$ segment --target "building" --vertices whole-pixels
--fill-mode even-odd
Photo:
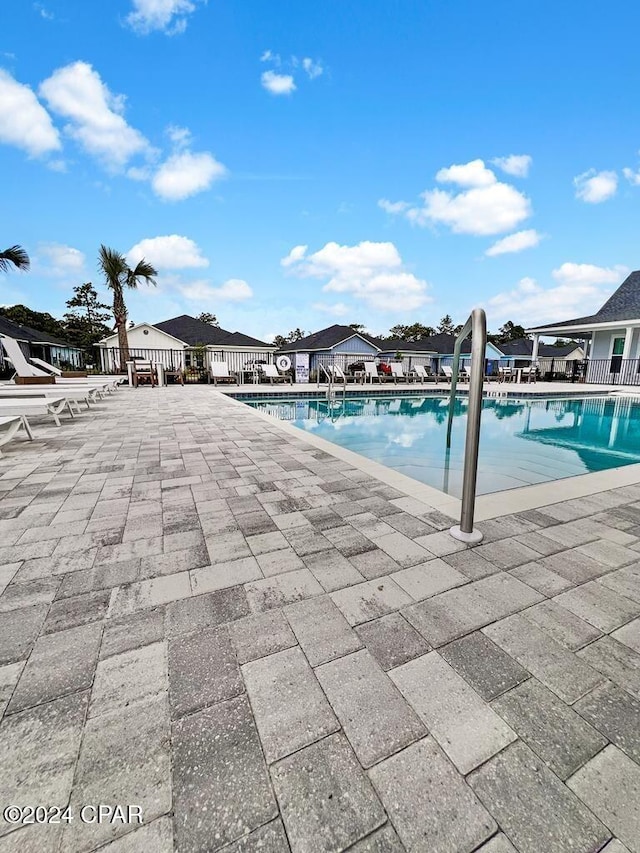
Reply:
[[[277,354],[287,355],[291,360],[295,369],[297,381],[315,380],[323,365],[335,365],[345,370],[353,363],[365,360],[373,360],[380,354],[382,342],[366,333],[356,331],[350,327],[336,324],[281,347]]]
[[[541,335],[566,335],[590,340],[586,378],[588,383],[622,384],[640,385],[640,271],[633,271],[614,293],[595,314],[533,328],[526,330],[533,334],[533,361],[538,359],[539,339]]]
[[[581,342],[572,341],[565,345],[560,346],[538,343],[538,350],[537,365],[541,378],[573,378],[579,370],[585,358],[585,351]],[[496,347],[504,354],[500,361],[500,365],[515,368],[527,368],[533,363],[533,340],[526,338],[522,338],[511,341],[498,343]]]
[[[26,358],[38,358],[61,369],[74,370],[84,366],[84,351],[79,348],[48,333],[26,326],[17,323],[0,315],[0,342],[3,335],[17,340]],[[13,373],[12,365],[8,364],[3,349],[0,353],[0,374]]]
[[[442,366],[452,366],[456,336],[448,333],[438,333],[421,342],[436,352],[433,358],[433,370],[441,373]],[[497,373],[497,367],[504,355],[497,345],[487,342],[485,349],[485,367],[488,374]],[[460,367],[471,365],[471,338],[467,337],[461,344]]]
[[[154,324],[140,323],[128,330],[130,357],[154,361],[169,369],[184,369],[194,372],[208,373],[211,361],[225,361],[232,372],[241,371],[249,361],[272,362],[277,347],[239,332],[231,332],[201,321],[188,315],[180,316]],[[117,333],[104,339],[98,344],[102,370],[117,373],[120,363],[120,356]]]

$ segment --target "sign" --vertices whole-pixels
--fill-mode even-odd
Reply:
[[[309,383],[309,353],[295,353],[295,379],[296,383]]]
[[[277,369],[282,372],[285,372],[289,370],[291,366],[291,362],[289,358],[285,355],[277,356],[276,363]]]

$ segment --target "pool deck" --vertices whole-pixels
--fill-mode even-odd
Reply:
[[[503,509],[479,522],[484,543],[469,549],[446,532],[456,519],[402,481],[392,485],[364,464],[308,439],[306,435],[205,386],[124,389],[58,428],[34,420],[35,442],[15,440],[0,459],[0,803],[70,807],[68,823],[19,827],[0,820],[0,853],[107,850],[111,853],[223,851],[227,853],[319,853],[323,851],[459,853],[639,853],[640,842],[640,465],[615,470],[604,484],[593,481],[585,494],[566,494],[563,481],[543,485],[535,508],[522,508],[505,492]],[[97,803],[141,807],[143,822],[83,822]],[[549,385],[523,387],[549,395]]]

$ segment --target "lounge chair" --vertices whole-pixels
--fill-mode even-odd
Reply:
[[[239,384],[236,374],[230,372],[227,363],[223,361],[212,361],[210,365],[210,372],[214,385],[217,385],[221,383],[234,384]]]
[[[28,439],[33,441],[33,435],[30,426],[26,417],[22,416],[5,416],[0,418],[0,446],[8,443],[21,427],[26,431]]]
[[[460,368],[459,377],[463,381],[469,382],[471,378],[471,372],[469,367],[465,365]]]
[[[264,382],[268,380],[271,384],[280,382],[292,384],[292,380],[290,374],[281,374],[278,370],[275,364],[263,364],[259,366]]]
[[[60,426],[59,414],[66,408],[73,419],[74,415],[70,402],[65,396],[60,397],[20,398],[0,398],[0,417],[11,416],[25,417],[30,416],[40,416],[51,415],[57,426]]]
[[[499,382],[503,382],[507,381],[510,382],[515,380],[515,373],[512,367],[498,367],[498,374]]]
[[[65,387],[57,385],[50,386],[44,385],[14,385],[10,383],[0,384],[0,399],[19,399],[64,397],[75,406],[78,413],[80,412],[80,402],[84,402],[90,410],[90,403],[97,401],[99,394],[98,389],[89,387]]]
[[[397,385],[398,380],[405,382],[412,381],[404,372],[402,362],[391,362],[391,376]]]
[[[41,369],[29,364],[17,340],[5,335],[0,337],[0,341],[8,359],[13,366],[15,372],[14,376],[24,381],[36,384],[53,384],[55,380],[51,374]]]
[[[451,366],[442,366],[441,371],[447,381],[451,382],[453,377],[453,370]]]
[[[372,361],[365,361],[364,364],[365,377],[364,375],[365,382],[368,381],[372,382],[375,380],[379,382],[381,381],[380,376],[377,370],[377,365]]]
[[[430,366],[417,364],[412,367],[411,373],[417,377],[420,381],[422,383],[429,381],[435,381],[437,384],[437,377],[433,373]]]

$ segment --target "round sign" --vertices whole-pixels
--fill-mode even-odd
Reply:
[[[291,365],[290,359],[285,355],[280,355],[276,360],[276,365],[279,370],[284,372],[290,369]]]

